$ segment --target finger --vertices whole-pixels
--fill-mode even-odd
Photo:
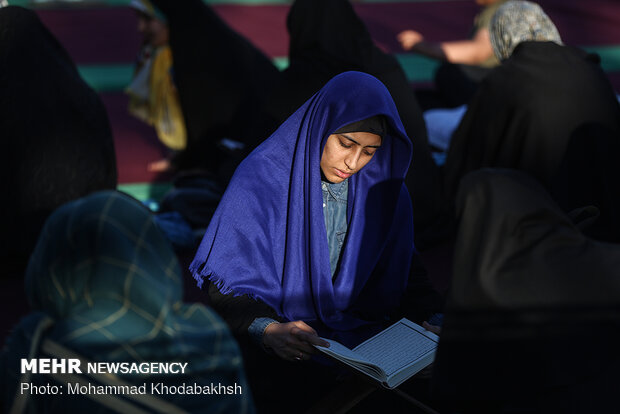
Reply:
[[[293,336],[287,340],[287,347],[292,353],[298,352],[302,352],[310,354],[313,354],[317,352],[315,348],[312,345],[305,341],[297,339]]]
[[[283,346],[277,349],[274,349],[275,353],[281,358],[285,360],[292,361],[298,361],[303,359],[308,354],[302,350],[294,346]]]
[[[302,350],[298,350],[290,355],[292,355],[292,360],[297,361],[303,361],[310,360],[314,352],[312,353],[306,352]]]
[[[423,328],[438,335],[441,333],[441,327],[434,325],[429,324],[428,322],[424,321],[422,327],[423,325]]]
[[[290,333],[311,344],[325,347],[329,347],[329,343],[324,340],[318,336],[317,332],[309,325],[302,321],[294,321],[295,328],[291,329]]]
[[[304,360],[304,353],[302,352],[296,352],[292,354],[291,359],[292,361],[296,361],[298,362]]]
[[[294,321],[293,324],[295,327],[303,331],[307,332],[311,334],[317,335],[317,332],[310,326],[304,322],[300,320],[296,321]]]
[[[285,360],[293,361],[295,356],[295,354],[291,353],[291,351],[287,349],[280,348],[278,349],[274,349],[274,351],[278,357],[279,357]]]
[[[323,346],[324,347],[329,347],[329,343],[319,337],[318,335],[298,330],[292,330],[291,333],[294,337],[301,341],[302,341],[311,345]]]

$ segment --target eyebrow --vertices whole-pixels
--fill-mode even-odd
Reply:
[[[349,140],[358,145],[361,145],[357,141],[344,133],[339,134],[339,135]],[[380,145],[368,145],[363,148],[369,147],[372,148],[378,148],[382,145],[378,144]]]

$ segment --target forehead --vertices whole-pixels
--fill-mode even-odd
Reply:
[[[382,140],[381,136],[373,133],[359,131],[361,132],[347,132],[334,135],[340,136],[347,140],[352,141],[362,146],[377,146],[381,145]]]

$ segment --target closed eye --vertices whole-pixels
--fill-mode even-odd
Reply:
[[[341,146],[345,148],[351,148],[353,144],[348,144],[348,145],[344,142],[341,140],[339,140]]]

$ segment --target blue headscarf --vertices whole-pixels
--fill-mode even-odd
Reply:
[[[358,72],[345,72],[332,79],[280,126],[278,130],[251,153],[238,167],[209,226],[190,268],[200,287],[205,277],[215,283],[222,293],[247,294],[266,303],[287,320],[304,320],[326,335],[326,331],[352,331],[382,318],[399,304],[406,287],[413,246],[412,210],[409,196],[403,182],[411,157],[411,143],[406,135],[391,95],[382,83],[371,75]],[[341,127],[380,114],[387,118],[388,131],[373,159],[359,172],[350,178],[347,214],[348,230],[338,269],[332,281],[322,203],[320,160],[327,137]]]

